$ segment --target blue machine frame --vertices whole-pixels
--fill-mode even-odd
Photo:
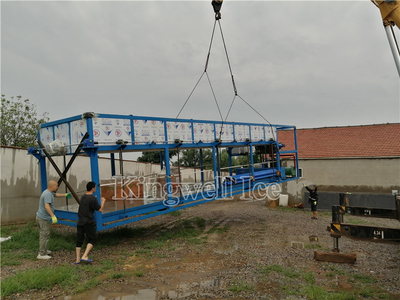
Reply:
[[[296,127],[291,125],[280,125],[214,121],[168,118],[145,117],[141,116],[85,113],[85,114],[43,124],[38,133],[38,138],[44,145],[48,145],[57,140],[61,141],[65,147],[67,155],[73,154],[86,132],[90,135],[83,143],[80,153],[85,153],[90,159],[91,179],[100,187],[100,178],[98,158],[98,154],[110,153],[112,172],[115,176],[114,153],[123,152],[148,151],[158,151],[163,152],[163,165],[165,165],[167,194],[166,199],[143,205],[106,213],[95,212],[97,231],[103,230],[182,209],[214,200],[249,191],[265,188],[267,184],[278,184],[299,178],[298,164]],[[205,148],[212,149],[214,182],[207,190],[202,189],[185,196],[177,196],[172,193],[171,173],[169,151],[175,149],[200,149],[200,162],[202,158],[202,152]],[[229,155],[229,162],[231,167],[231,157],[237,155],[232,150],[239,147],[248,147],[250,164],[246,174],[233,174],[229,167],[229,176],[222,177],[219,162],[220,149],[227,148]],[[274,165],[256,169],[253,159],[253,149],[262,146],[273,149]],[[30,149],[28,153],[35,156],[39,160],[40,166],[42,191],[47,188],[46,158],[43,149]],[[75,226],[78,219],[77,212],[56,209],[55,213],[59,219],[58,223],[70,226]],[[278,142],[278,138],[280,130],[293,130],[293,136],[295,149],[283,151],[284,146]],[[288,177],[282,164],[283,157],[289,155],[293,157],[295,168]],[[96,189],[95,196],[100,200],[100,189]]]

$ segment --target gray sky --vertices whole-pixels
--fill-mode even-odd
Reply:
[[[48,112],[51,121],[88,112],[175,118],[203,72],[214,22],[211,0],[203,1],[141,1],[107,2],[97,1],[1,2],[1,91],[6,97],[21,95],[37,105],[38,113]],[[390,123],[400,122],[399,93],[399,79],[378,9],[369,1],[243,1],[225,0],[223,4],[221,24],[238,93],[245,100],[271,123],[293,125],[299,128]],[[224,119],[234,96],[229,70],[219,30],[217,26],[207,71]],[[180,118],[212,120],[221,119],[205,75],[180,115]],[[266,123],[263,119],[237,97],[227,121]]]

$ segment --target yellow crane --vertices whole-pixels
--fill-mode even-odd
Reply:
[[[388,38],[391,49],[395,62],[399,75],[400,77],[400,52],[393,29],[394,25],[400,28],[400,1],[396,0],[371,0],[379,9],[381,13],[382,18],[384,27]]]

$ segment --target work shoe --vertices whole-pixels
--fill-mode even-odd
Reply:
[[[313,217],[310,218],[313,219],[317,219],[319,218]]]
[[[51,258],[51,256],[47,255],[42,255],[38,254],[37,259],[42,259],[46,260]]]

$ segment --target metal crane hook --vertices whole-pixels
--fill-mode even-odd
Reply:
[[[215,14],[215,19],[217,20],[221,19],[221,15],[220,11],[222,4],[223,0],[213,0],[211,3],[213,7]]]

